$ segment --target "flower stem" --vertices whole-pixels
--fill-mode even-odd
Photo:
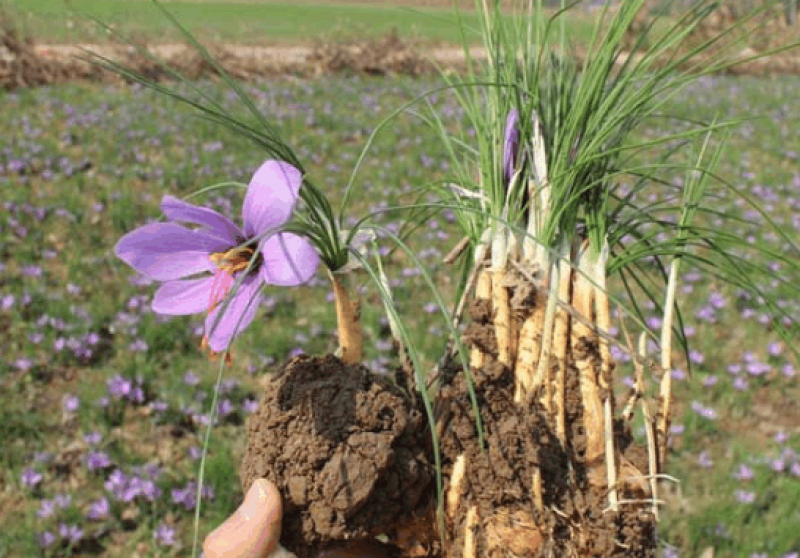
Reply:
[[[338,275],[329,270],[328,274],[333,287],[340,349],[339,357],[345,364],[355,364],[360,362],[362,357],[362,334],[360,324],[360,313],[357,303],[352,302]]]

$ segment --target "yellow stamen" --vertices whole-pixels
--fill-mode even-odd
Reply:
[[[210,256],[211,261],[221,270],[228,272],[232,274],[246,269],[254,253],[254,249],[247,247],[235,247],[224,252],[212,253]]]
[[[207,314],[212,313],[229,292],[234,280],[234,274],[247,269],[254,253],[254,249],[247,247],[235,247],[223,252],[210,253],[209,259],[216,265],[218,269],[214,276],[214,281],[211,288],[210,297]],[[201,342],[200,350],[205,350],[208,346],[208,337],[204,336]],[[212,361],[216,360],[219,353],[215,351],[210,351],[209,355]],[[231,365],[232,357],[229,351],[226,355],[226,365]]]

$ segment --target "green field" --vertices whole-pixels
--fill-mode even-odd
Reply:
[[[234,0],[196,2],[164,2],[164,6],[195,34],[206,41],[257,44],[308,44],[330,38],[364,36],[381,36],[395,30],[401,37],[429,43],[461,43],[458,20],[452,10],[389,5],[339,5],[333,2],[322,3],[304,2],[238,2]],[[99,42],[111,40],[109,32],[92,21],[87,15],[113,26],[114,30],[136,40],[159,42],[181,40],[180,36],[153,4],[147,1],[113,0],[2,0],[1,6],[6,3],[23,29],[44,42]],[[574,35],[590,37],[590,21],[575,17]],[[465,12],[462,17],[466,29],[477,29],[476,14]],[[470,41],[479,41],[478,32],[470,32]]]
[[[75,84],[0,93],[0,523],[0,558],[43,556],[188,556],[192,545],[195,479],[218,368],[200,349],[203,316],[168,319],[149,310],[156,285],[144,283],[111,252],[119,237],[159,215],[159,202],[165,193],[181,197],[223,181],[247,182],[264,157],[256,148],[142,87]],[[740,290],[688,267],[682,269],[680,304],[689,334],[692,375],[684,358],[676,362],[677,406],[668,471],[681,483],[663,483],[662,555],[696,557],[712,546],[717,556],[789,558],[800,552],[800,362],[772,328],[767,310]],[[800,242],[800,135],[794,115],[800,114],[800,78],[782,75],[770,79],[714,77],[690,87],[663,109],[686,120],[755,117],[737,128],[723,157],[720,174],[757,200],[795,243]],[[245,442],[242,422],[259,398],[259,377],[295,353],[321,354],[335,350],[335,321],[328,282],[321,271],[311,285],[296,290],[271,288],[262,313],[233,346],[234,364],[225,369],[219,419],[210,441],[200,532],[205,534],[237,506],[241,497],[237,471]],[[277,79],[246,84],[245,88],[304,161],[309,173],[336,205],[369,133],[390,112],[441,81],[329,76],[309,81]],[[218,40],[305,42],[330,29],[334,14],[346,14],[350,25],[389,20],[409,34],[417,20],[421,37],[449,40],[432,18],[375,7],[323,7],[220,2],[168,4],[180,19],[207,38],[212,32],[206,21],[219,21]],[[396,204],[413,203],[431,184],[451,179],[451,165],[440,138],[411,111],[398,117],[377,137],[357,178],[349,221]],[[395,252],[385,262],[397,303],[429,365],[440,355],[447,331],[413,262]],[[460,240],[451,215],[446,211],[422,224],[409,241],[447,298],[452,293],[453,271],[441,258]],[[756,246],[794,255],[786,240],[766,231],[765,218],[721,188],[712,191],[714,209],[736,218],[730,231]],[[73,0],[72,5],[152,38],[169,36],[147,2]],[[378,296],[361,275],[366,365],[381,372],[396,364]],[[47,41],[88,40],[88,26],[65,31],[59,4],[42,0],[21,0],[31,32]],[[785,323],[796,332],[800,305],[791,286],[800,280],[785,273],[785,283],[754,277],[792,318]],[[196,200],[241,221],[242,188],[218,189]],[[440,93],[430,102],[450,130],[470,137],[454,94]],[[659,119],[635,133],[642,138],[680,129],[682,124]],[[217,83],[202,82],[203,91],[215,94],[227,111],[243,110]],[[654,205],[674,192],[654,184],[645,194]],[[282,26],[237,27],[240,20],[283,21]],[[633,367],[620,352],[619,377],[628,381]],[[402,216],[385,213],[377,222],[400,228]],[[658,312],[646,308],[652,328]],[[722,226],[710,216],[707,227]]]

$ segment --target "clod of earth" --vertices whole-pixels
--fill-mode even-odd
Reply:
[[[281,543],[300,558],[315,556],[320,552],[336,552],[336,541],[359,540],[383,550],[389,556],[434,551],[434,536],[423,533],[409,538],[410,526],[419,523],[419,516],[425,516],[435,500],[434,473],[430,457],[430,438],[423,410],[418,403],[387,378],[375,375],[360,365],[347,365],[331,355],[324,357],[300,357],[290,360],[267,383],[258,411],[247,420],[248,442],[240,473],[245,492],[256,478],[267,478],[278,486],[283,496],[285,513]],[[392,544],[379,544],[375,537],[385,535]],[[433,521],[425,521],[429,531],[435,529]]]

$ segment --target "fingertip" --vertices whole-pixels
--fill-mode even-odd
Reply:
[[[245,516],[246,519],[256,518],[263,514],[267,516],[264,520],[267,523],[279,522],[282,515],[282,501],[280,493],[277,487],[272,482],[262,478],[254,481],[247,493],[243,502],[238,511]]]
[[[282,512],[282,503],[280,493],[275,485],[265,479],[257,479],[248,491],[242,504],[224,523],[210,534],[204,542],[203,548],[206,558],[265,558],[273,552],[278,545],[280,535]]]

